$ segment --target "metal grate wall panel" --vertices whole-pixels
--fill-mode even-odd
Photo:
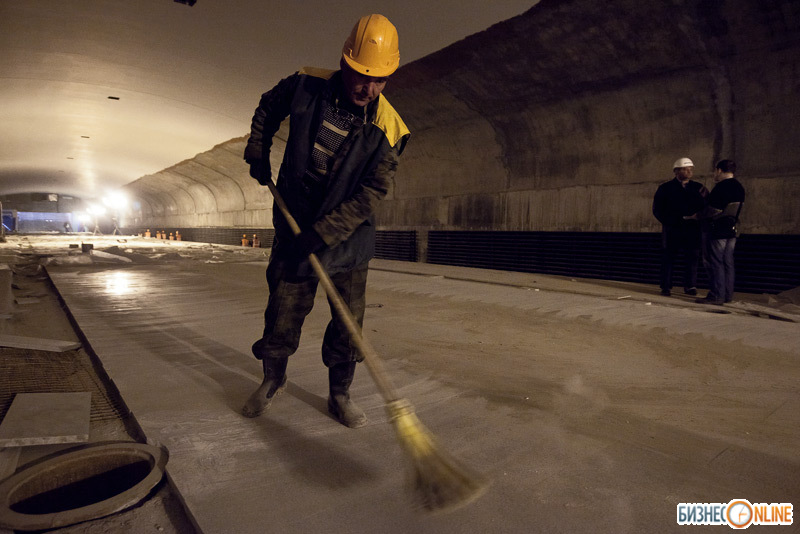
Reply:
[[[417,237],[415,231],[386,231],[378,230],[376,237],[376,258],[383,259],[414,262],[417,262]]]
[[[428,263],[590,278],[658,284],[661,250],[661,235],[657,233],[519,232],[471,231],[431,231],[428,235]],[[740,236],[736,246],[737,291],[775,293],[800,286],[800,235],[767,235],[753,234]],[[679,256],[674,269],[674,281],[677,288],[682,284],[683,258]],[[701,265],[697,282],[700,287],[707,287],[706,272]]]

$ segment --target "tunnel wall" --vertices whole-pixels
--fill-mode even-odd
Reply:
[[[658,224],[651,214],[652,195],[659,183],[672,177],[672,161],[684,155],[695,160],[697,177],[711,187],[713,163],[723,158],[736,159],[749,197],[743,213],[745,231],[760,233],[800,233],[800,150],[800,91],[800,3],[793,1],[614,1],[605,3],[545,0],[523,15],[500,24],[409,65],[393,78],[388,93],[414,133],[399,173],[394,197],[381,205],[381,224],[397,228],[423,226],[432,229],[569,231],[658,231]]]
[[[405,66],[393,75],[385,93],[413,131],[391,194],[379,207],[378,224],[384,230],[490,230],[612,232],[654,232],[660,230],[651,213],[652,197],[658,184],[672,178],[672,161],[686,155],[695,161],[696,178],[711,187],[713,164],[722,157],[736,159],[747,194],[742,227],[747,233],[800,234],[800,97],[800,0],[616,0],[601,3],[584,0],[544,0],[528,11]],[[138,225],[184,227],[271,227],[271,199],[249,176],[241,159],[245,137],[225,142],[203,154],[130,184],[128,189],[141,200],[141,210],[134,215]],[[284,144],[278,138],[272,153],[273,170],[278,168]]]
[[[247,167],[242,159],[247,135],[220,144],[208,151],[151,175],[145,176],[127,185],[125,189],[134,200],[132,213],[123,221],[123,225],[131,229],[186,228],[272,228],[272,198],[268,191],[249,176]],[[284,125],[275,137],[271,157],[273,168],[277,169],[284,150],[288,125]]]

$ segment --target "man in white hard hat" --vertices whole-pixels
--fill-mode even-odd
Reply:
[[[312,311],[318,281],[307,259],[311,252],[317,255],[360,325],[364,319],[367,264],[375,250],[375,230],[373,215],[377,202],[387,194],[398,164],[398,158],[410,134],[402,119],[381,93],[391,75],[399,66],[398,33],[391,21],[379,14],[363,16],[354,26],[342,49],[339,71],[305,68],[281,81],[263,96],[255,112],[244,156],[252,177],[264,186],[271,178],[270,153],[272,138],[285,118],[290,116],[290,129],[276,186],[303,232],[296,238],[276,206],[273,210],[275,237],[266,274],[269,290],[262,337],[252,345],[252,352],[262,363],[265,379],[242,408],[243,415],[254,418],[268,408],[274,395],[285,385],[288,358],[297,350],[304,318]],[[334,312],[323,338],[322,359],[328,370],[329,392],[328,409],[337,420],[350,428],[366,425],[365,413],[351,400],[349,392],[357,362],[363,358],[353,345],[344,325]]]
[[[662,223],[662,256],[660,274],[661,295],[671,296],[673,268],[677,254],[683,250],[685,266],[683,279],[684,293],[688,295],[696,295],[697,272],[700,256],[701,238],[700,225],[695,215],[705,207],[705,197],[708,193],[707,189],[700,183],[692,180],[694,165],[691,159],[684,157],[675,161],[673,165],[674,178],[660,185],[655,194],[652,207],[653,214]]]

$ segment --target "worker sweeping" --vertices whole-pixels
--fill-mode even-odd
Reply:
[[[319,280],[307,258],[314,252],[360,327],[363,322],[368,264],[375,251],[375,229],[373,216],[377,203],[387,194],[398,166],[398,159],[411,133],[382,93],[389,77],[399,66],[398,30],[383,15],[374,14],[361,17],[344,43],[338,71],[305,68],[279,82],[274,88],[263,94],[254,115],[243,159],[250,165],[250,175],[264,186],[271,182],[270,150],[273,137],[286,117],[290,117],[290,130],[276,188],[301,231],[296,235],[279,209],[273,210],[275,236],[266,275],[269,291],[263,336],[251,346],[253,354],[263,363],[264,380],[245,403],[241,413],[252,418],[266,411],[276,393],[285,386],[288,358],[297,350],[303,323],[312,308]],[[358,362],[363,359],[338,315],[333,312],[322,341],[322,361],[328,369],[329,387],[328,411],[341,423],[352,428],[366,425],[366,416],[348,394]]]
[[[343,46],[339,72],[305,69],[285,79],[263,96],[255,113],[245,154],[252,176],[269,188],[274,198],[274,223],[276,233],[267,273],[269,292],[263,336],[251,347],[255,356],[263,362],[264,380],[243,406],[243,415],[254,418],[268,408],[275,394],[285,386],[287,361],[297,348],[303,321],[312,308],[318,283],[327,294],[332,316],[323,338],[322,357],[329,373],[329,411],[343,424],[352,428],[366,425],[366,416],[348,395],[357,363],[363,360],[385,402],[387,412],[412,468],[412,480],[419,505],[429,511],[449,511],[476,499],[487,489],[487,481],[440,449],[434,436],[419,421],[410,402],[399,395],[382,366],[380,358],[362,333],[368,260],[374,255],[375,229],[372,219],[376,203],[386,195],[398,165],[398,159],[411,133],[381,92],[399,63],[397,29],[381,14],[361,17]],[[276,184],[272,183],[269,156],[272,137],[285,117],[291,117],[289,137]]]

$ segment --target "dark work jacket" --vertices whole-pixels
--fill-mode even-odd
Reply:
[[[365,108],[365,119],[362,125],[355,125],[341,146],[330,165],[327,184],[323,194],[311,194],[302,179],[312,164],[311,155],[324,110],[331,103],[335,103],[341,87],[341,71],[306,68],[284,79],[262,97],[252,121],[251,132],[245,151],[245,160],[249,163],[256,161],[268,162],[273,135],[277,132],[283,119],[290,116],[290,130],[276,185],[301,229],[313,228],[329,247],[319,253],[319,258],[329,273],[348,271],[374,257],[375,241],[374,212],[377,202],[386,196],[396,171],[398,159],[410,134],[402,120],[382,94]],[[275,205],[273,209],[273,222],[277,233],[272,254],[283,255],[292,235],[288,224]],[[297,274],[301,276],[311,274],[310,264],[305,260],[298,267]]]
[[[666,227],[678,226],[684,221],[683,217],[693,215],[705,208],[705,202],[703,194],[704,186],[700,183],[690,179],[685,187],[675,178],[660,185],[655,194],[652,209],[654,216]]]
[[[665,246],[670,247],[678,243],[691,247],[697,247],[700,243],[700,222],[695,219],[684,219],[684,216],[695,215],[705,207],[705,200],[703,194],[706,188],[700,183],[690,179],[684,188],[679,179],[675,178],[660,185],[655,194],[652,209],[654,216],[662,223]]]

